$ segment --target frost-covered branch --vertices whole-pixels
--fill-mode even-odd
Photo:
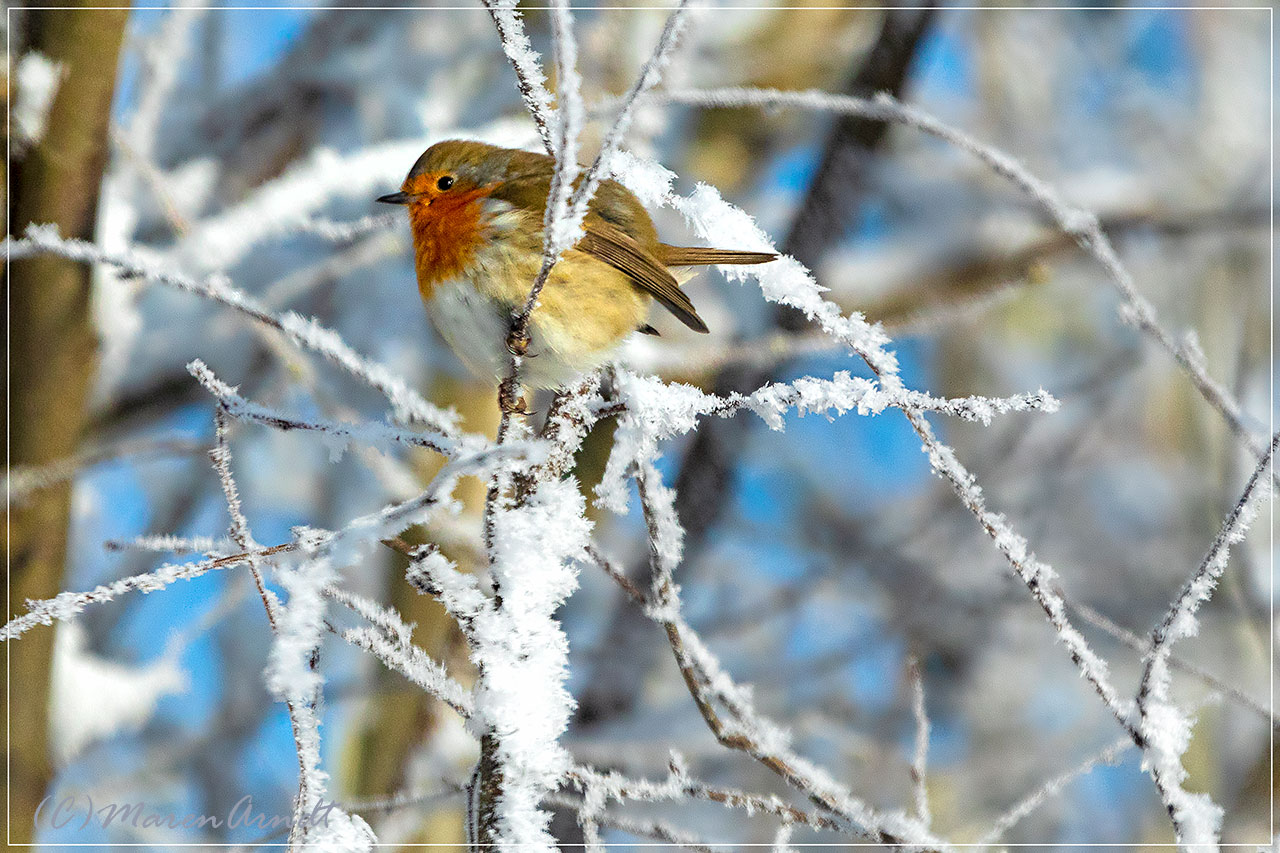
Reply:
[[[575,190],[572,201],[572,211],[575,228],[585,217],[589,204],[600,184],[607,176],[609,162],[619,148],[631,124],[637,107],[643,97],[659,83],[687,21],[688,0],[681,0],[668,17],[653,52],[642,69],[631,89],[624,98],[611,126],[605,136],[596,158]]]
[[[349,242],[358,238],[386,230],[401,224],[402,217],[396,213],[364,216],[358,219],[346,221],[337,221],[323,217],[313,217],[296,225],[293,233],[314,235],[330,242],[341,243]]]
[[[209,455],[219,479],[230,520],[228,535],[243,552],[251,553],[259,547],[254,540],[242,507],[238,488],[231,469],[231,457],[228,437],[229,427],[229,416],[225,407],[219,406],[215,411],[215,445]],[[266,586],[258,560],[250,558],[248,567],[263,603],[267,618],[273,630],[277,629],[278,598]]]
[[[234,418],[253,422],[285,432],[299,430],[316,432],[324,436],[336,454],[349,446],[358,444],[386,450],[398,446],[430,449],[447,456],[455,456],[465,448],[472,451],[483,449],[483,445],[475,441],[475,437],[467,435],[465,444],[440,434],[420,433],[401,429],[379,422],[368,422],[361,424],[348,424],[312,419],[294,418],[248,400],[238,394],[238,389],[223,382],[200,360],[196,359],[187,365],[188,370],[217,400],[221,408]]]
[[[625,419],[633,416],[645,422],[656,438],[664,439],[693,430],[701,416],[729,417],[745,409],[756,414],[773,430],[783,430],[785,414],[794,410],[798,415],[821,414],[829,417],[855,411],[861,415],[877,415],[889,408],[943,414],[989,425],[995,415],[1018,411],[1057,412],[1060,402],[1045,390],[999,398],[979,396],[943,398],[901,387],[886,389],[865,378],[852,376],[848,371],[837,371],[829,380],[810,376],[787,383],[771,383],[749,394],[715,395],[681,383],[666,383],[655,377],[637,375],[623,369],[615,372],[615,385],[619,400],[601,404],[601,411],[616,411]]]
[[[573,700],[563,685],[567,672],[567,641],[553,613],[578,584],[575,562],[584,559],[591,526],[585,517],[583,499],[573,478],[536,483],[518,505],[505,505],[493,513],[490,570],[495,593],[492,598],[476,596],[480,592],[470,585],[455,592],[451,609],[466,610],[471,657],[478,670],[473,724],[483,735],[481,761],[472,788],[476,834],[472,842],[512,849],[554,849],[554,839],[546,832],[550,816],[538,806],[569,766],[569,755],[557,741],[568,724]],[[434,574],[433,584],[458,583],[455,571]]]
[[[412,643],[412,625],[406,624],[396,611],[334,585],[328,585],[323,591],[325,595],[347,607],[370,623],[366,626],[344,630],[339,633],[345,641],[372,654],[391,670],[400,673],[429,694],[439,699],[465,718],[470,718],[474,709],[474,701],[471,692],[449,676],[444,666],[431,658],[419,647]]]
[[[1132,733],[1129,708],[1110,681],[1109,668],[1069,620],[1062,596],[1057,592],[1054,571],[1030,552],[1026,540],[1014,531],[1005,517],[990,510],[974,476],[962,465],[952,449],[936,437],[932,427],[920,412],[905,408],[904,413],[917,435],[935,473],[948,483],[1040,605],[1079,670],[1120,724]],[[861,314],[843,315],[837,305],[825,299],[813,275],[794,259],[785,257],[760,267],[721,267],[731,279],[755,278],[766,300],[797,309],[869,365],[885,391],[904,391],[895,356],[885,348],[890,341],[880,327],[869,324]],[[746,249],[774,251],[773,243],[745,212],[723,200],[717,191],[703,184],[688,196],[680,196],[671,189],[675,175],[657,164],[620,151],[613,161],[614,175],[651,206],[669,206],[681,213],[698,234],[713,244],[736,243]],[[625,499],[615,491],[602,494],[610,506],[625,505]],[[612,481],[606,474],[606,483],[617,483],[617,467]]]
[[[199,280],[168,269],[136,252],[108,252],[91,243],[60,237],[54,226],[30,226],[20,240],[6,239],[5,248],[9,258],[27,257],[38,254],[51,254],[86,263],[100,263],[113,267],[121,273],[198,295],[230,308],[282,333],[300,347],[316,352],[387,397],[398,417],[408,422],[420,423],[451,439],[459,438],[457,413],[442,410],[427,401],[385,366],[359,355],[347,345],[337,333],[293,312],[273,314],[219,275]]]
[[[1190,742],[1193,721],[1172,702],[1169,656],[1173,642],[1199,633],[1197,611],[1211,597],[1227,564],[1231,547],[1241,541],[1256,516],[1260,500],[1269,495],[1270,470],[1280,438],[1278,431],[1253,471],[1239,499],[1228,514],[1203,560],[1184,586],[1152,634],[1151,648],[1145,663],[1137,695],[1139,744],[1144,748],[1144,765],[1154,780],[1172,820],[1179,844],[1186,849],[1218,844],[1223,811],[1207,794],[1188,792],[1181,786],[1187,775],[1181,760]]]
[[[1203,354],[1190,338],[1176,335],[1162,326],[1153,304],[1139,291],[1135,279],[1122,262],[1094,214],[1069,204],[1051,185],[1036,176],[1014,158],[919,109],[882,92],[873,99],[814,91],[786,91],[750,88],[672,90],[652,95],[671,102],[712,107],[790,107],[826,111],[907,125],[941,139],[969,153],[1027,194],[1067,233],[1103,266],[1122,300],[1120,316],[1171,355],[1204,399],[1221,415],[1236,436],[1256,455],[1264,453],[1265,443],[1247,423],[1242,407],[1229,390],[1209,374]]]
[[[188,580],[216,570],[224,569],[294,550],[295,543],[286,543],[250,553],[243,553],[178,564],[166,564],[153,571],[119,579],[83,592],[64,592],[50,599],[26,601],[28,613],[11,620],[0,629],[0,642],[15,639],[38,625],[51,625],[56,621],[70,619],[90,605],[107,602],[132,592],[149,593],[163,589],[180,580]]]
[[[595,813],[598,818],[609,800],[620,802],[655,802],[688,800],[714,802],[729,808],[745,811],[748,815],[767,814],[780,818],[784,823],[805,826],[820,830],[847,833],[849,828],[845,821],[796,807],[780,797],[715,786],[691,777],[679,756],[673,753],[668,778],[660,782],[630,778],[613,771],[605,773],[588,767],[578,767],[568,773],[566,777],[585,792],[592,789],[600,799]]]
[[[724,746],[748,754],[773,771],[817,805],[846,824],[846,830],[880,843],[945,850],[946,843],[933,837],[925,826],[901,813],[881,814],[856,798],[827,774],[794,752],[787,732],[756,713],[747,691],[734,682],[681,615],[678,589],[672,574],[681,557],[683,533],[674,512],[672,490],[663,485],[651,461],[638,462],[634,473],[649,534],[653,587],[648,595],[628,584],[622,586],[643,605],[647,615],[663,627],[691,697],[717,741]],[[615,580],[622,576],[593,548],[590,554]],[[729,715],[727,720],[715,707],[722,703]]]
[[[397,184],[403,179],[405,162],[413,162],[427,145],[425,139],[407,139],[366,146],[348,154],[319,148],[289,167],[283,174],[251,191],[242,201],[197,222],[165,256],[181,269],[204,274],[231,269],[268,241],[297,234],[315,234],[324,239],[343,241],[401,220],[388,213],[371,216],[352,223],[331,223],[319,214],[336,199],[370,201],[390,184]]]
[[[299,529],[294,541],[254,551],[208,558],[187,563],[167,564],[153,571],[119,579],[84,592],[65,592],[49,599],[28,602],[28,613],[11,620],[0,629],[0,642],[14,639],[34,627],[70,618],[90,605],[109,601],[134,591],[146,593],[162,589],[177,581],[287,553],[299,552],[306,543],[308,548],[321,549],[338,557],[337,562],[347,564],[354,561],[366,548],[424,520],[444,505],[460,477],[467,475],[481,476],[495,464],[521,458],[535,465],[544,458],[534,446],[515,444],[503,447],[493,447],[461,456],[446,465],[422,494],[374,513],[356,518],[338,531],[332,532]]]
[[[395,642],[372,626],[344,630],[341,635],[344,640],[372,654],[391,670],[399,673],[430,695],[437,698],[465,718],[470,718],[474,710],[471,692],[449,677],[444,667],[429,656],[421,648],[408,642],[400,643]]]
[[[585,119],[580,77],[576,69],[577,49],[567,2],[554,3],[551,12],[557,74],[558,109],[549,149],[556,161],[544,216],[544,243],[542,264],[525,303],[513,317],[508,342],[512,354],[512,370],[505,386],[504,410],[511,408],[514,401],[516,376],[527,347],[529,322],[543,288],[560,256],[580,240],[590,203],[606,172],[608,163],[620,144],[629,126],[639,97],[658,83],[683,26],[687,0],[682,0],[668,18],[654,51],[642,70],[608,132],[593,164],[580,179],[577,158],[581,129]],[[504,48],[508,46],[508,38],[503,35]],[[532,113],[535,106],[526,99]],[[507,48],[511,56],[516,46]],[[531,59],[536,66],[536,53]]]
[[[144,37],[142,46],[138,101],[126,126],[126,131],[131,147],[145,162],[154,162],[154,152],[163,111],[177,85],[191,43],[190,36],[192,29],[209,11],[208,7],[179,4],[168,10],[154,34]]]
[[[273,656],[283,647],[309,644],[307,684],[295,690],[301,679],[291,678],[288,687],[283,687],[269,666],[268,685],[285,704],[290,722],[299,767],[298,790],[294,800],[294,817],[289,837],[290,849],[307,840],[306,813],[317,806],[323,797],[325,777],[320,768],[318,706],[321,687],[317,670],[319,632],[308,639],[301,639],[301,634],[311,628],[298,618],[306,603],[305,596],[283,579],[290,594],[287,606],[266,586],[257,560],[249,559],[248,566],[264,606],[265,613],[275,639],[272,648]],[[228,435],[229,417],[224,407],[215,409],[215,444],[210,456],[222,488],[230,520],[229,535],[238,546],[251,553],[254,543],[231,467],[231,456]]]
[[[1276,718],[1266,705],[1199,666],[1170,653],[1167,659],[1170,666],[1199,680],[1211,689],[1253,713],[1272,727],[1277,727]],[[1140,654],[1144,660],[1150,655],[1151,649],[1150,641],[1117,624],[1090,606],[1067,600],[1068,610],[1075,612],[1082,620],[1096,627]]]
[[[206,553],[231,550],[227,547],[229,539],[206,536],[194,536],[184,537],[167,534],[158,535],[142,535],[129,540],[108,540],[103,543],[104,550],[112,552],[135,551],[158,553],[172,552],[177,553]]]
[[[584,120],[581,80],[577,70],[577,46],[567,0],[559,0],[550,6],[557,79],[557,98],[559,106],[555,113],[552,147],[554,166],[544,212],[542,263],[524,303],[515,313],[511,320],[508,343],[511,354],[511,369],[507,381],[506,411],[514,400],[518,371],[529,342],[529,325],[541,293],[557,261],[581,236],[581,218],[570,215],[569,200],[579,173],[578,157],[579,139]]]
[[[700,841],[698,837],[689,832],[672,826],[666,822],[654,820],[639,820],[611,814],[592,815],[593,820],[601,826],[615,829],[637,837],[651,838],[672,845],[699,853],[717,853],[728,849],[727,845],[711,845]],[[550,794],[543,801],[549,805],[572,810],[577,816],[586,805],[582,799],[562,794]]]
[[[522,16],[517,9],[517,0],[481,0],[493,19],[503,49],[516,74],[518,88],[547,151],[554,156],[555,150],[552,127],[558,120],[551,96],[547,88],[538,53],[534,50],[524,29]]]

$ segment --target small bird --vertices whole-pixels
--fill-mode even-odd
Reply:
[[[408,206],[419,290],[434,325],[463,362],[481,376],[502,380],[509,366],[508,335],[513,315],[524,306],[543,259],[544,214],[555,164],[548,155],[498,147],[474,141],[449,140],[432,145],[417,159],[398,192],[379,197],[377,201]],[[761,264],[776,259],[771,253],[670,246],[659,241],[653,222],[636,196],[614,180],[603,180],[589,206],[582,240],[562,255],[545,284],[530,321],[521,381],[534,388],[557,388],[606,362],[620,342],[633,332],[658,334],[646,321],[650,300],[655,299],[687,326],[704,334],[708,329],[672,272],[672,268],[714,264]]]

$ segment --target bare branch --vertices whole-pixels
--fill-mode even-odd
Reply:
[[[928,827],[931,823],[931,815],[928,798],[926,773],[930,734],[930,725],[926,710],[923,679],[918,660],[912,656],[908,664],[908,673],[911,685],[913,717],[916,725],[914,757],[911,766],[911,777],[913,784],[916,816],[924,826]]]
[[[1218,843],[1223,810],[1206,794],[1191,794],[1181,786],[1187,774],[1182,765],[1182,756],[1190,742],[1192,721],[1173,704],[1170,694],[1169,652],[1173,643],[1199,631],[1195,613],[1211,596],[1227,564],[1231,546],[1241,541],[1255,517],[1259,500],[1269,493],[1269,473],[1280,438],[1278,431],[1253,471],[1241,496],[1224,520],[1220,530],[1201,563],[1186,583],[1152,634],[1151,649],[1145,663],[1137,695],[1138,724],[1135,740],[1143,749],[1145,762],[1172,820],[1179,844],[1188,847]]]

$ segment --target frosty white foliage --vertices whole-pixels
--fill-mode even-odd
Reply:
[[[456,433],[458,417],[455,412],[442,410],[427,401],[385,366],[360,355],[350,348],[337,333],[322,326],[313,319],[302,317],[292,312],[282,315],[273,314],[245,293],[236,289],[223,277],[215,276],[200,280],[172,271],[157,261],[137,251],[108,252],[86,241],[62,238],[53,225],[31,225],[19,241],[6,238],[4,246],[12,259],[46,252],[82,262],[108,264],[126,273],[210,299],[247,315],[258,321],[283,332],[298,345],[316,352],[385,395],[392,404],[396,417],[408,422],[419,422],[445,434]]]
[[[565,687],[567,672],[567,641],[553,613],[577,586],[576,562],[585,559],[592,524],[584,516],[584,501],[573,478],[540,483],[524,503],[493,513],[492,577],[501,595],[501,606],[487,606],[474,615],[469,633],[473,657],[479,669],[474,724],[477,731],[489,733],[496,739],[496,758],[502,770],[502,793],[495,805],[496,840],[501,850],[555,850],[555,841],[546,831],[550,815],[538,808],[543,797],[555,788],[572,761],[558,741],[569,721],[574,702]]]
[[[14,108],[10,116],[17,139],[27,145],[38,143],[43,135],[49,112],[53,102],[61,76],[61,66],[38,52],[30,51],[22,56],[17,65],[15,76],[16,90]]]
[[[185,691],[188,685],[186,673],[180,669],[176,647],[152,662],[141,666],[131,666],[96,655],[90,650],[85,632],[76,621],[66,621],[57,630],[53,651],[50,724],[53,748],[59,763],[67,763],[93,742],[120,731],[137,730],[151,717],[159,700],[165,696]]]

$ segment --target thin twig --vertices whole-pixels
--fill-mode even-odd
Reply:
[[[1201,681],[1212,690],[1220,693],[1226,698],[1253,712],[1274,728],[1279,724],[1267,706],[1245,693],[1240,689],[1223,681],[1212,673],[1176,655],[1170,654],[1168,660],[1170,666]],[[1068,609],[1075,612],[1086,622],[1098,628],[1140,654],[1144,660],[1150,655],[1152,649],[1150,641],[1119,625],[1089,605],[1066,600]]]
[[[207,442],[194,439],[167,437],[131,439],[87,448],[68,457],[40,466],[15,466],[7,473],[5,483],[12,506],[19,504],[35,492],[72,479],[83,470],[107,462],[116,461],[131,457],[164,456],[184,456],[207,452]]]
[[[11,259],[48,253],[80,262],[106,264],[125,274],[194,294],[226,306],[286,335],[295,345],[314,351],[386,396],[398,417],[407,422],[421,423],[451,442],[466,444],[467,437],[457,433],[458,417],[455,412],[442,410],[430,403],[388,368],[356,353],[335,332],[320,325],[314,320],[291,312],[280,315],[271,313],[250,296],[232,286],[224,277],[214,276],[202,281],[161,267],[135,254],[108,252],[91,243],[59,237],[55,226],[33,226],[26,230],[22,240],[5,239],[4,247]]]
[[[908,662],[908,674],[911,686],[912,700],[912,711],[915,722],[915,747],[910,772],[913,785],[916,816],[924,826],[928,827],[932,824],[927,789],[927,764],[930,734],[930,725],[926,710],[923,677],[918,660],[913,656]]]
[[[1144,666],[1136,700],[1139,718],[1135,742],[1143,749],[1146,766],[1155,783],[1174,826],[1178,842],[1184,846],[1217,844],[1223,812],[1206,794],[1192,794],[1181,786],[1187,775],[1181,760],[1191,738],[1191,723],[1173,703],[1170,694],[1169,653],[1174,642],[1197,632],[1196,612],[1211,596],[1227,564],[1231,546],[1241,541],[1255,516],[1259,499],[1270,492],[1270,471],[1280,438],[1278,431],[1255,467],[1245,487],[1197,569],[1186,582],[1152,634],[1151,647]]]
[[[932,837],[920,823],[904,817],[881,815],[821,774],[787,747],[784,732],[760,718],[748,704],[742,689],[733,684],[679,613],[679,600],[671,573],[678,553],[681,533],[670,504],[671,492],[661,482],[651,462],[639,464],[635,477],[649,534],[653,583],[652,599],[646,602],[645,613],[663,627],[684,681],[699,711],[717,741],[728,748],[744,752],[780,776],[820,808],[848,823],[848,830],[877,842],[897,846],[919,845],[943,850],[948,845]],[[714,704],[717,699],[725,704],[733,715],[733,723],[724,721]],[[617,578],[618,571],[606,568],[608,575]]]
[[[718,89],[666,91],[652,96],[671,102],[711,107],[793,107],[826,111],[904,124],[944,140],[974,155],[999,175],[1016,184],[1103,266],[1122,300],[1120,316],[1165,350],[1185,373],[1202,397],[1221,415],[1237,438],[1256,456],[1265,452],[1265,443],[1246,422],[1242,406],[1223,385],[1209,375],[1202,354],[1185,339],[1163,328],[1153,304],[1138,290],[1135,279],[1121,261],[1095,215],[1067,203],[1055,189],[1006,154],[916,108],[883,93],[872,99],[814,91],[787,91],[747,88],[724,88]]]
[[[1100,764],[1113,765],[1122,753],[1134,746],[1133,739],[1127,736],[1114,742],[1088,758],[1075,767],[1047,781],[1000,816],[986,833],[976,842],[980,845],[995,844],[1010,829],[1029,814],[1076,779],[1090,772]]]

